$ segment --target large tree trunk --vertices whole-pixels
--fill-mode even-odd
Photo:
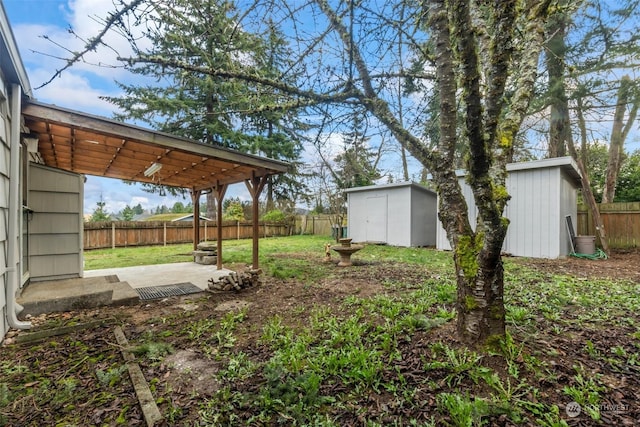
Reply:
[[[495,50],[491,59],[497,66],[491,70],[485,97],[487,101],[487,117],[483,117],[480,63],[477,41],[472,33],[471,17],[465,2],[455,2],[456,15],[454,21],[449,23],[444,2],[434,1],[431,5],[431,25],[434,31],[438,91],[440,95],[440,138],[438,151],[446,154],[445,158],[437,159],[434,174],[440,198],[440,218],[454,251],[458,294],[457,299],[457,327],[459,336],[467,345],[496,345],[505,335],[505,312],[503,300],[503,271],[500,253],[508,223],[502,216],[502,205],[491,174],[492,154],[492,143],[497,131],[497,118],[501,109],[500,100],[506,80],[502,66],[509,62],[510,52]],[[465,136],[469,143],[470,151],[467,180],[472,188],[480,219],[474,231],[469,221],[466,203],[453,168],[444,166],[453,164],[457,134],[456,125],[458,93],[457,86],[458,80],[462,88],[465,111]],[[456,46],[458,58],[465,58],[460,80],[456,77],[454,53],[451,46]],[[506,7],[499,16],[509,21],[509,3]],[[457,29],[452,34],[450,27]]]
[[[550,117],[549,143],[548,152],[550,158],[566,156],[566,152],[565,148],[566,136],[570,131],[567,127],[569,123],[569,114],[564,82],[565,74],[565,60],[564,62],[566,47],[565,41],[566,29],[566,24],[564,14],[558,14],[554,19],[550,20],[547,31],[549,35],[549,39],[547,43],[546,63],[549,77]]]
[[[628,76],[624,76],[621,80],[621,84],[618,92],[617,101],[612,128],[609,150],[609,155],[604,188],[602,199],[602,203],[613,203],[615,196],[615,191],[619,172],[621,167],[625,135],[624,132],[625,127],[624,120],[625,111],[629,101],[631,81]],[[633,122],[636,117],[629,115],[628,124]],[[634,110],[637,111],[637,105]]]
[[[504,272],[502,262],[499,256],[489,256],[485,259],[478,260],[479,253],[474,261],[479,263],[475,276],[467,276],[463,273],[465,268],[469,267],[470,258],[465,258],[465,254],[460,251],[456,251],[455,260],[456,270],[458,271],[457,282],[458,293],[457,298],[457,328],[458,336],[462,338],[463,342],[472,343],[482,343],[491,347],[496,345],[498,340],[503,338],[505,334],[505,311],[503,297]]]

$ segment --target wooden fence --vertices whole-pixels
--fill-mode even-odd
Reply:
[[[598,204],[599,208],[610,249],[621,249],[636,248],[640,246],[640,202],[632,202],[628,203],[620,203]],[[592,215],[584,205],[578,205],[577,235],[593,235],[597,236],[593,223]],[[595,243],[599,244],[599,237]]]
[[[91,249],[136,246],[161,245],[193,242],[193,225],[191,221],[164,222],[160,221],[109,221],[107,222],[90,222],[84,224],[84,249]],[[252,221],[223,221],[222,228],[223,240],[251,238],[253,231]],[[260,222],[259,227],[259,237],[283,236],[290,235],[293,231],[291,224],[283,223],[268,223]],[[200,235],[203,240],[215,240],[217,235],[217,227],[215,222],[207,221],[200,221]]]
[[[296,217],[295,228],[295,234],[301,234],[322,235],[329,236],[335,236],[335,228],[332,224],[335,219],[335,216],[325,215],[299,215]],[[342,232],[346,231],[341,228]],[[346,237],[346,234],[341,237]]]

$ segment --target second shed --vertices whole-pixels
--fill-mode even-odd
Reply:
[[[397,246],[409,247],[430,246],[435,246],[436,241],[437,211],[437,197],[435,192],[413,182],[403,182],[398,183],[351,188],[346,190],[348,210],[347,214],[348,226],[348,236],[356,242],[382,243]]]

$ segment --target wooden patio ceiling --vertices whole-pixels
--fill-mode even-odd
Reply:
[[[45,164],[52,167],[83,174],[140,182],[152,183],[200,191],[270,175],[284,173],[289,168],[287,163],[200,143],[195,141],[55,106],[27,100],[22,112],[26,125],[32,134],[37,134],[39,138],[38,148]],[[144,173],[154,162],[163,165],[159,171],[149,176]]]

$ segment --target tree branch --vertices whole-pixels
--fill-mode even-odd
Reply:
[[[125,4],[123,0],[121,3],[125,6],[116,12],[110,14],[106,20],[102,29],[98,35],[89,39],[82,50],[74,53],[70,58],[66,59],[66,63],[64,67],[57,69],[51,78],[34,89],[39,89],[51,83],[55,78],[60,77],[62,73],[84,58],[83,57],[89,52],[96,50],[99,45],[104,45],[103,39],[109,30],[114,26],[120,23],[122,18],[137,7],[146,0],[133,0],[130,4]]]

